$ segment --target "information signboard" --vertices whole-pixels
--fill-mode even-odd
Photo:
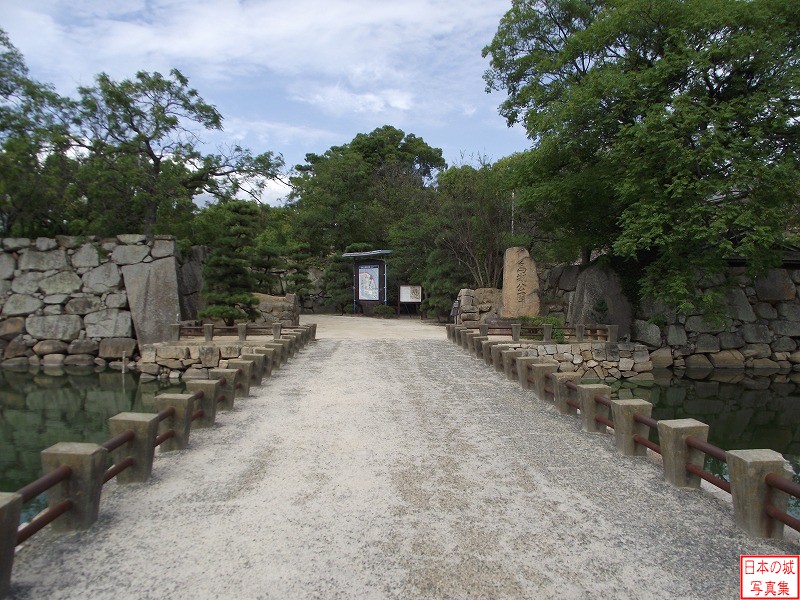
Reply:
[[[422,286],[400,285],[400,303],[422,303]]]
[[[380,265],[376,264],[363,264],[358,266],[358,300],[380,301]]]

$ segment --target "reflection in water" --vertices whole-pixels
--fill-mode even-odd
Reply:
[[[154,412],[154,396],[168,389],[158,382],[138,383],[138,375],[109,370],[98,372],[92,367],[66,367],[62,368],[32,371],[0,369],[0,491],[15,491],[41,475],[40,451],[59,442],[85,442],[100,443],[108,438],[108,418],[124,411]],[[27,504],[23,518],[29,518],[44,506],[44,500]],[[167,391],[181,391],[173,385]]]

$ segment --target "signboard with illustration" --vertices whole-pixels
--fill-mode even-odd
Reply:
[[[358,266],[358,300],[379,301],[381,288],[380,283],[380,265],[376,264],[363,264]]]
[[[400,287],[400,303],[422,303],[422,286],[402,285]]]

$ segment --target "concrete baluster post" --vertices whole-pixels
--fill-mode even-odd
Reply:
[[[507,344],[499,344],[491,347],[491,351],[492,359],[492,363],[495,368],[498,372],[503,372],[504,370],[502,353],[503,351],[511,349]]]
[[[240,381],[241,385],[237,387],[236,394],[237,397],[248,397],[251,384],[253,380],[253,365],[252,361],[237,359],[230,359],[228,362],[228,368],[237,369],[242,372],[242,377]]]
[[[48,507],[53,508],[61,502],[68,499],[72,501],[72,509],[54,521],[50,526],[56,531],[87,530],[98,518],[100,499],[106,467],[107,450],[98,445],[89,443],[61,442],[41,451],[43,473],[48,473],[65,464],[72,469],[71,478],[47,490]]]
[[[22,496],[16,493],[10,493],[0,492],[0,598],[4,598],[9,594],[11,575],[16,544],[18,526],[20,521],[22,502]]]
[[[481,347],[482,347],[483,358],[486,364],[486,365],[493,366],[492,348],[499,345],[504,342],[497,340],[489,340],[482,343]]]
[[[521,328],[521,324],[519,323],[512,323],[511,326],[512,336],[512,340],[517,342],[520,340]]]
[[[573,415],[577,414],[577,408],[567,403],[567,401],[572,395],[572,391],[565,385],[569,382],[577,384],[581,379],[581,374],[573,372],[566,372],[564,373],[554,373],[553,376],[555,380],[554,395],[554,402],[557,409],[561,414]]]
[[[180,323],[169,324],[169,341],[176,342],[180,340],[180,330],[181,326]]]
[[[264,356],[265,359],[264,364],[264,377],[270,377],[274,367],[276,352],[277,351],[273,348],[260,347],[254,347],[248,348],[246,354],[258,354]]]
[[[544,401],[548,400],[547,394],[544,388],[549,387],[555,391],[555,380],[548,380],[545,375],[551,375],[557,372],[559,366],[557,362],[548,359],[540,358],[538,363],[530,365],[529,370],[533,383],[533,388],[534,393],[539,400]]]
[[[312,341],[316,341],[316,335],[317,325],[318,324],[314,323],[309,325],[311,325],[311,337]]]
[[[220,391],[217,397],[223,396],[223,400],[219,404],[219,409],[229,410],[234,408],[234,400],[236,396],[237,385],[243,378],[242,373],[237,369],[228,368],[224,369],[209,369],[209,375],[210,379],[214,379],[220,381]]]
[[[616,399],[611,401],[612,419],[614,423],[614,431],[615,445],[619,453],[626,456],[646,456],[647,447],[636,443],[632,438],[636,434],[648,439],[650,427],[634,420],[634,414],[638,413],[647,417],[651,416],[653,404],[642,399]]]
[[[162,452],[186,449],[188,445],[191,426],[191,416],[195,409],[195,396],[191,394],[160,394],[155,397],[156,408],[160,411],[169,407],[174,407],[175,414],[159,423],[159,434],[171,429],[175,430],[175,435],[164,442],[160,446]]]
[[[707,440],[709,425],[693,419],[675,419],[673,420],[659,420],[658,429],[663,461],[664,477],[667,482],[677,487],[699,488],[701,481],[699,477],[686,471],[686,466],[691,463],[703,468],[705,453],[687,446],[685,439],[689,436],[693,436],[703,441]]]
[[[607,340],[606,338],[607,343],[617,343],[619,338],[619,325],[607,325]]]
[[[792,472],[782,455],[772,450],[764,449],[726,451],[726,458],[731,486],[735,523],[753,537],[782,539],[784,524],[768,516],[765,511],[768,501],[780,510],[786,512],[788,497],[786,493],[768,486],[765,481],[767,473],[773,473],[790,480]]]
[[[577,324],[575,325],[576,335],[576,341],[579,342],[583,342],[585,337],[585,325],[583,324]]]
[[[248,352],[242,352],[240,359],[252,361],[254,366],[254,371],[253,380],[256,385],[260,385],[267,372],[267,364],[266,366],[267,359],[265,355],[250,351]]]
[[[503,364],[503,370],[506,378],[512,381],[516,381],[517,379],[515,359],[523,354],[523,351],[518,349],[508,349],[501,352]]]
[[[543,341],[548,342],[552,341],[553,325],[546,323],[542,325],[543,331]]]
[[[449,324],[446,324],[446,331],[448,340],[452,341],[453,335],[453,330],[454,326],[455,325],[447,323]]]
[[[290,336],[284,335],[281,338],[281,340],[287,343],[288,351],[290,357],[294,357],[297,353],[298,349],[297,344],[294,338]]]
[[[595,420],[595,415],[601,415],[607,418],[609,417],[608,407],[596,402],[594,398],[596,394],[610,399],[611,390],[609,386],[602,384],[578,384],[578,398],[581,408],[581,419],[582,431],[589,432],[600,432],[604,433],[606,430],[606,425]]]
[[[215,424],[218,403],[217,400],[222,392],[222,387],[218,379],[207,379],[203,380],[186,380],[186,391],[195,394],[202,391],[202,397],[196,400],[196,409],[202,409],[205,415],[193,423],[194,427],[202,428],[211,427]]]
[[[281,339],[282,323],[273,323],[272,327],[273,333],[273,340],[277,340]]]
[[[469,348],[469,340],[472,336],[477,335],[477,330],[469,329],[461,333],[461,344],[462,348],[467,349]]]
[[[138,483],[147,481],[151,476],[155,450],[154,445],[158,429],[158,422],[157,415],[146,413],[123,412],[109,418],[108,422],[110,435],[115,436],[129,429],[134,431],[134,439],[111,453],[115,464],[129,457],[133,458],[134,464],[117,475],[114,480],[119,484]]]
[[[276,342],[265,342],[260,345],[266,349],[270,349],[273,351],[272,360],[273,364],[272,369],[276,370],[280,369],[281,364],[286,362],[286,358],[284,354],[284,348],[283,344]]]
[[[483,345],[484,343],[489,341],[489,336],[482,335],[475,338],[473,342],[474,346],[474,353],[476,358],[482,360],[484,356]]]
[[[483,323],[479,325],[479,330],[481,335],[484,336],[489,336],[488,331],[489,327],[487,323]]]
[[[533,364],[541,362],[542,359],[538,357],[528,356],[520,356],[515,358],[517,374],[517,379],[520,385],[523,390],[533,390],[534,386],[531,380],[533,378],[529,371],[529,367]]]
[[[204,338],[206,342],[210,342],[213,340],[214,330],[214,324],[204,324],[203,326]]]
[[[247,323],[238,323],[237,326],[238,341],[246,341],[247,335]]]

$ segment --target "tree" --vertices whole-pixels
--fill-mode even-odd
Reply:
[[[258,300],[252,295],[255,285],[250,267],[250,261],[252,254],[252,241],[257,229],[259,214],[258,206],[251,202],[239,200],[232,200],[207,208],[206,217],[215,220],[221,227],[222,232],[217,238],[204,268],[205,287],[203,294],[206,306],[200,313],[202,318],[221,319],[230,327],[238,319],[250,318],[254,317],[252,307]]]
[[[267,180],[275,177],[283,160],[269,151],[254,157],[248,150],[235,146],[217,154],[204,154],[200,149],[198,127],[202,130],[222,130],[222,117],[215,107],[205,102],[177,69],[172,69],[167,78],[159,73],[138,72],[134,79],[117,82],[104,73],[97,76],[95,86],[80,88],[73,144],[83,152],[85,167],[81,190],[86,200],[87,222],[98,215],[105,215],[113,207],[115,216],[122,219],[129,231],[131,226],[128,222],[134,219],[145,234],[153,233],[160,212],[176,204],[184,205],[197,195],[204,192],[224,201],[246,192],[257,200]],[[125,200],[115,204],[113,198]]]
[[[78,164],[69,154],[68,131],[72,103],[61,97],[49,86],[31,79],[22,55],[11,43],[6,33],[0,29],[0,231],[3,235],[36,236],[66,233],[65,219],[70,215],[70,187]]]
[[[340,314],[344,314],[347,307],[352,305],[354,296],[353,287],[353,263],[351,259],[344,258],[341,254],[336,254],[329,258],[322,277],[322,286],[326,302],[338,310]]]
[[[669,301],[687,312],[699,303],[712,304],[717,292],[700,298],[694,282],[698,274],[723,271],[726,257],[743,256],[755,271],[769,265],[786,233],[787,217],[795,211],[798,198],[798,30],[800,11],[795,4],[772,0],[545,0],[534,2],[517,0],[503,19],[492,43],[483,52],[493,58],[486,77],[489,88],[509,91],[500,111],[510,123],[523,122],[536,147],[528,156],[529,165],[521,200],[536,214],[559,216],[586,248],[605,249],[639,261],[643,274],[642,291],[649,296]]]
[[[420,138],[389,126],[384,126],[368,134],[359,134],[348,144],[332,147],[322,155],[310,154],[306,156],[306,164],[297,166],[297,175],[292,178],[293,191],[289,202],[298,229],[304,231],[313,255],[326,256],[333,252],[342,252],[347,245],[354,243],[386,244],[389,224],[413,210],[416,203],[429,196],[431,185],[438,170],[445,166],[440,149],[432,148]]]

